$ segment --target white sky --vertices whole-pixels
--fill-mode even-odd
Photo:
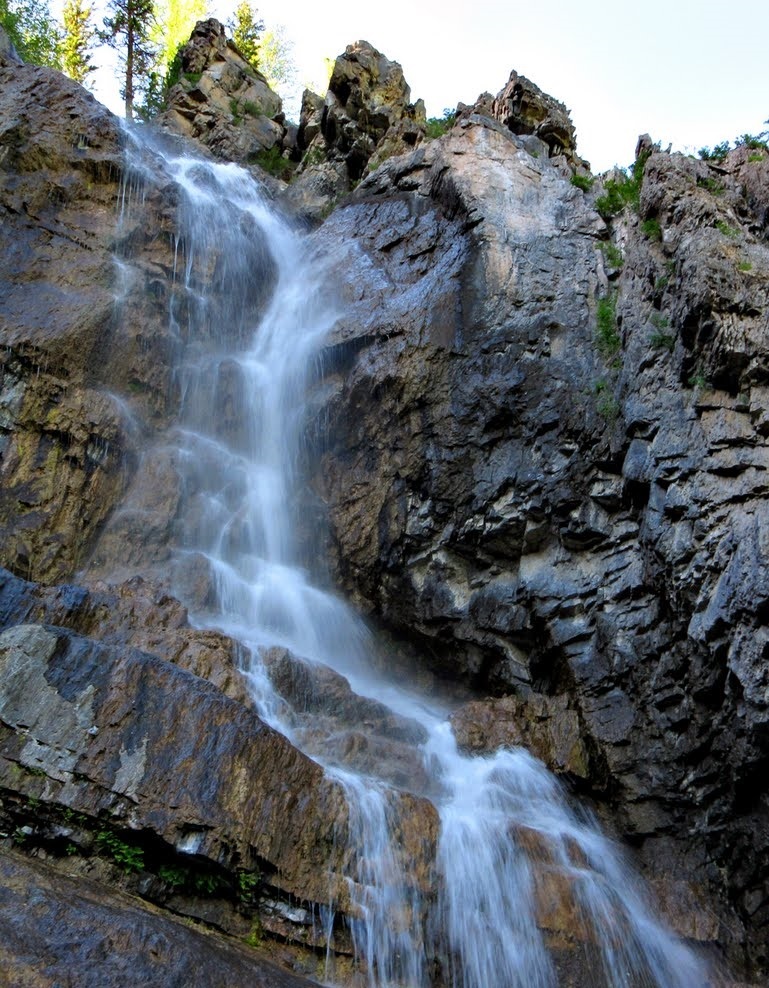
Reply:
[[[414,99],[424,98],[429,116],[437,116],[460,101],[471,104],[482,91],[499,92],[513,68],[569,107],[577,131],[578,151],[598,171],[632,161],[637,135],[648,131],[656,141],[689,151],[746,133],[760,133],[769,114],[769,0],[698,0],[647,0],[630,4],[621,0],[550,0],[546,6],[515,0],[476,0],[471,4],[433,0],[253,0],[268,27],[282,24],[293,43],[298,77],[303,83],[322,77],[323,57],[336,57],[349,43],[363,38],[402,65]],[[225,20],[236,0],[216,0],[216,15]]]

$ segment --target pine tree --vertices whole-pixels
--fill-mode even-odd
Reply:
[[[64,72],[76,82],[84,84],[89,73],[93,72],[95,68],[91,63],[92,56],[90,52],[95,34],[91,21],[91,7],[82,0],[66,0],[62,13],[64,32],[62,44],[62,64]]]
[[[154,22],[153,0],[109,0],[108,5],[112,12],[112,16],[104,18],[104,30],[99,33],[100,38],[118,52],[125,75],[125,81],[121,91],[125,104],[125,113],[128,120],[133,119],[134,100],[146,86],[156,61],[156,49],[150,37]]]
[[[257,10],[251,6],[250,0],[241,0],[235,11],[235,20],[228,25],[232,31],[232,39],[241,54],[254,68],[258,68],[259,42],[261,33],[264,29],[264,23],[258,16]]]

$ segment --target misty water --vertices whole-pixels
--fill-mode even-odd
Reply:
[[[350,931],[363,985],[425,988],[437,982],[459,988],[553,988],[562,982],[538,920],[538,898],[566,889],[572,922],[588,945],[591,986],[701,988],[709,980],[703,964],[658,921],[655,907],[613,843],[604,837],[586,812],[574,808],[558,781],[526,751],[505,749],[481,758],[460,753],[449,725],[450,704],[388,678],[379,659],[383,651],[356,613],[308,568],[296,529],[308,380],[341,313],[334,287],[333,258],[319,256],[314,240],[280,216],[256,181],[241,168],[170,155],[136,146],[124,191],[123,218],[148,184],[171,190],[178,201],[174,280],[169,324],[180,354],[176,374],[181,413],[173,437],[184,498],[174,562],[175,591],[189,605],[192,624],[224,631],[242,644],[243,669],[261,717],[320,763],[345,793],[349,805]],[[310,715],[284,686],[295,673],[345,692],[345,682],[387,726],[381,744],[370,744],[364,758],[344,737],[355,725],[324,714],[322,691]],[[428,892],[404,859],[397,837],[409,806],[400,789],[430,798],[441,821]]]

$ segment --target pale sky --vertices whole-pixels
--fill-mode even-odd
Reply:
[[[552,0],[544,6],[510,0],[476,0],[470,5],[451,0],[356,0],[253,0],[269,28],[281,23],[293,44],[298,77],[303,82],[321,78],[324,57],[335,57],[350,43],[364,38],[402,66],[414,100],[424,98],[429,116],[437,116],[460,101],[471,104],[482,91],[499,92],[513,68],[569,107],[577,131],[578,151],[598,171],[632,161],[637,136],[646,131],[664,147],[671,141],[675,149],[692,151],[747,132],[756,133],[769,128],[764,122],[769,116],[769,2],[756,0],[698,0],[648,0],[631,4],[617,0]],[[215,13],[224,19],[236,0],[216,0]]]

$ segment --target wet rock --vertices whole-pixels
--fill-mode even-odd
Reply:
[[[451,722],[459,747],[470,753],[483,754],[490,753],[501,747],[524,747],[547,765],[549,769],[557,774],[565,774],[575,780],[589,781],[595,789],[600,785],[600,770],[591,763],[590,752],[578,712],[570,708],[567,696],[550,697],[532,693],[527,699],[513,696],[466,704],[452,714]]]
[[[489,694],[546,695],[574,713],[596,759],[581,778],[612,811],[649,870],[684,877],[716,896],[721,930],[733,961],[766,964],[768,879],[760,863],[769,837],[759,779],[767,757],[766,641],[764,557],[767,523],[765,379],[769,257],[763,233],[763,157],[750,163],[743,153],[722,167],[647,148],[638,215],[629,210],[606,225],[568,180],[573,164],[535,151],[536,130],[515,136],[487,100],[443,138],[382,164],[326,222],[316,236],[341,250],[341,288],[350,314],[335,331],[318,407],[328,426],[314,483],[331,510],[330,546],[338,578],[360,606],[400,634],[423,639],[425,661]],[[616,312],[617,349],[608,356],[598,337],[599,299]],[[463,729],[500,740],[480,707]],[[605,259],[602,245],[608,236],[621,261]],[[545,728],[538,743],[557,766]]]

